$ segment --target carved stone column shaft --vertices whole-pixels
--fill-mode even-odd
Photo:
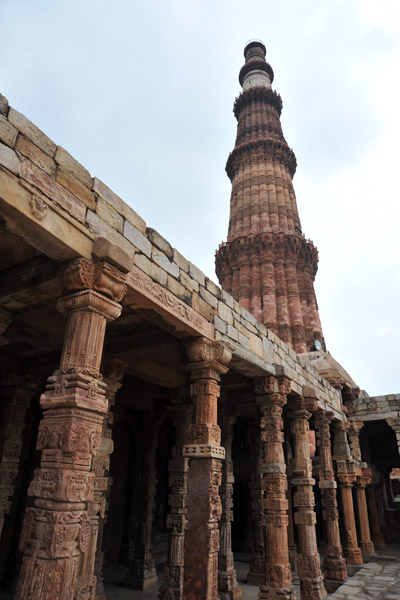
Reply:
[[[347,579],[347,571],[345,559],[343,557],[340,538],[339,519],[337,504],[336,490],[337,486],[334,473],[331,449],[330,422],[332,421],[333,414],[319,409],[316,414],[317,445],[319,452],[319,486],[321,493],[321,499],[325,533],[326,545],[323,566],[325,581],[325,586],[328,592],[333,592]]]
[[[96,583],[94,572],[98,517],[89,513],[94,497],[94,482],[93,457],[98,454],[104,417],[107,413],[107,403],[104,384],[99,371],[103,347],[106,322],[118,318],[122,307],[116,302],[122,299],[126,291],[125,275],[105,261],[95,266],[83,259],[76,259],[64,270],[64,285],[69,295],[59,299],[58,308],[68,319],[60,367],[48,380],[46,391],[40,398],[44,415],[40,423],[36,448],[42,451],[40,467],[36,471],[27,493],[33,501],[26,510],[19,546],[24,555],[15,598],[20,600],[34,596],[38,599],[52,597],[61,600],[92,597]]]
[[[232,548],[231,524],[233,520],[233,487],[234,481],[232,455],[232,445],[234,417],[225,416],[220,419],[222,438],[222,445],[225,449],[226,457],[222,467],[222,479],[220,491],[222,511],[219,527],[220,531],[220,548],[218,560],[219,571],[218,576],[218,584],[220,600],[237,600],[241,598],[242,592],[238,585]]]
[[[352,489],[356,479],[354,464],[354,460],[351,455],[347,437],[348,423],[342,422],[336,422],[334,432],[334,456],[337,466],[337,479],[339,484],[345,533],[345,537],[343,545],[344,554],[347,564],[352,565],[361,565],[363,561],[361,551],[358,545],[353,500],[352,493]]]
[[[286,397],[290,390],[290,381],[284,377],[277,379],[273,377],[255,379],[255,387],[256,401],[260,405],[261,417],[261,463],[260,467],[262,476],[264,538],[265,558],[265,582],[260,588],[259,599],[276,600],[280,599],[291,600],[296,598],[292,582],[288,544],[288,501],[286,496],[287,486],[286,468],[283,447],[284,438],[283,429],[282,409],[286,402]]]
[[[112,411],[115,403],[117,393],[121,386],[125,368],[125,363],[119,359],[109,359],[103,366],[104,380],[106,384],[106,398],[108,402],[108,413],[104,421],[102,431],[102,436],[99,449],[97,456],[93,458],[93,466],[95,474],[95,484],[94,501],[92,505],[91,514],[99,514],[97,544],[94,573],[96,577],[96,589],[95,600],[106,600],[104,589],[103,576],[103,563],[104,555],[102,548],[104,526],[106,522],[109,497],[112,479],[109,475],[110,463],[110,456],[113,451],[114,446],[112,438],[112,432],[114,420],[114,415]]]
[[[371,538],[367,505],[365,488],[371,483],[371,477],[367,475],[357,477],[356,489],[357,503],[358,512],[357,510],[360,536],[360,548],[363,556],[370,556],[375,554],[375,549]],[[369,471],[369,469],[364,469],[364,471]]]
[[[167,517],[167,528],[169,532],[169,542],[167,563],[164,569],[163,583],[160,589],[159,598],[164,600],[182,600],[184,583],[184,549],[187,506],[187,480],[189,459],[183,456],[183,447],[187,437],[187,433],[191,420],[192,407],[187,404],[179,404],[170,409],[174,416],[175,434],[175,444],[172,450],[172,457],[169,462],[169,484],[171,492],[169,496],[169,513]]]
[[[188,368],[191,374],[191,397],[195,407],[195,421],[189,432],[189,444],[184,446],[184,455],[190,459],[188,479],[187,514],[188,522],[185,537],[185,559],[184,592],[185,600],[218,600],[218,562],[219,540],[218,521],[221,515],[221,503],[219,493],[222,466],[221,461],[225,455],[225,451],[220,445],[220,429],[217,424],[217,403],[220,392],[219,377],[227,371],[227,365],[231,358],[231,351],[229,346],[220,342],[214,342],[201,338],[187,346],[189,361]]]
[[[18,473],[21,452],[26,411],[37,386],[36,382],[28,376],[24,377],[20,376],[6,376],[2,378],[0,416],[1,427],[0,432],[0,539],[2,532],[5,518],[10,509],[15,487],[15,483]]]
[[[302,600],[318,600],[326,596],[320,564],[320,558],[317,547],[315,524],[316,524],[316,515],[314,509],[315,501],[313,489],[315,481],[312,477],[312,467],[309,449],[309,421],[311,414],[307,408],[316,411],[316,401],[312,398],[300,398],[291,402],[290,424],[293,440],[292,484],[295,488],[294,499],[294,505],[295,511],[294,520],[297,527],[298,541],[297,570],[300,580],[301,596]]]

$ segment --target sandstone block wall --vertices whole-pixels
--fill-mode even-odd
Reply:
[[[16,212],[23,211],[26,218],[28,210],[21,200],[26,199],[33,224],[48,225],[48,230],[63,241],[62,250],[58,253],[52,249],[53,257],[66,260],[75,254],[90,257],[93,240],[97,237],[105,237],[133,256],[135,266],[160,286],[166,289],[205,318],[213,326],[215,339],[228,341],[237,347],[236,354],[251,365],[268,370],[273,363],[285,368],[292,379],[292,389],[300,394],[304,385],[314,388],[322,404],[328,403],[339,413],[342,407],[340,393],[328,384],[310,365],[302,366],[296,353],[224,291],[174,248],[155,230],[146,226],[145,221],[101,180],[91,174],[64,149],[53,142],[23,115],[9,106],[7,100],[0,94],[0,200],[3,187],[14,199]],[[30,244],[37,244],[37,227],[30,235],[28,227],[25,233]],[[62,225],[56,220],[52,221],[53,213],[64,218]],[[76,231],[74,245],[69,241]]]

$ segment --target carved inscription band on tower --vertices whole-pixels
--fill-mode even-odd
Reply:
[[[271,67],[265,60],[266,50],[262,42],[254,41],[246,45],[245,54],[246,61],[240,72],[239,81],[243,88],[241,95],[235,100],[234,111],[238,124],[235,147],[227,160],[226,171],[232,182],[229,229],[227,242],[221,245],[216,254],[216,270],[222,288],[226,290],[259,320],[299,353],[308,352],[316,339],[324,343],[313,283],[317,269],[318,253],[312,242],[306,239],[302,232],[292,180],[296,167],[296,158],[283,136],[280,120],[282,102],[280,96],[270,88],[274,75]]]

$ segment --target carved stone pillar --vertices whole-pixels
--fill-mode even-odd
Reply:
[[[126,365],[122,360],[115,358],[111,358],[106,360],[102,367],[104,378],[106,385],[106,398],[108,402],[108,413],[103,422],[102,436],[98,453],[93,459],[93,466],[95,473],[95,482],[94,501],[90,512],[95,515],[99,515],[98,528],[97,544],[94,573],[96,577],[96,589],[95,600],[106,600],[104,589],[103,576],[103,562],[104,554],[102,550],[103,534],[104,526],[107,520],[107,513],[110,489],[112,484],[112,479],[109,475],[110,463],[110,456],[113,451],[114,446],[112,438],[112,432],[114,420],[114,415],[112,411],[115,404],[116,395],[122,384],[122,380]]]
[[[28,492],[32,500],[25,513],[20,542],[23,559],[15,596],[17,600],[34,597],[38,599],[53,598],[64,600],[89,598],[94,592],[96,581],[93,573],[97,538],[97,521],[88,513],[94,498],[94,473],[92,461],[99,451],[103,421],[108,409],[104,384],[99,371],[103,347],[106,323],[120,316],[121,307],[118,303],[126,292],[125,275],[106,261],[94,265],[83,259],[75,259],[66,267],[63,277],[64,286],[69,294],[58,301],[58,310],[69,316],[59,370],[49,377],[46,391],[40,398],[44,415],[40,423],[36,448],[42,451],[40,467],[36,471]]]
[[[265,558],[265,577],[264,584],[260,586],[259,600],[292,600],[296,598],[292,582],[288,545],[288,501],[286,497],[287,485],[286,468],[283,447],[284,440],[282,410],[287,400],[286,396],[290,391],[290,380],[284,377],[267,377],[255,379],[255,390],[256,400],[260,407],[261,415],[261,452],[262,458],[260,468],[262,476],[264,536]]]
[[[220,548],[218,560],[219,569],[218,576],[218,580],[219,596],[220,600],[239,600],[242,596],[242,590],[238,585],[232,549],[231,530],[231,523],[233,519],[233,486],[234,482],[232,454],[233,425],[235,421],[235,417],[227,416],[220,418],[222,439],[222,445],[225,449],[226,457],[222,467],[222,480],[220,490],[222,510],[219,528],[220,530]]]
[[[321,491],[322,512],[323,516],[326,542],[325,555],[323,563],[323,567],[325,580],[325,586],[328,592],[333,592],[347,579],[347,573],[346,562],[343,556],[340,538],[339,519],[337,504],[336,490],[337,486],[334,473],[331,448],[330,423],[333,417],[333,413],[327,412],[320,409],[316,411],[316,418],[317,444],[319,451],[319,480],[318,484]]]
[[[138,511],[136,517],[136,538],[133,548],[133,552],[129,559],[129,566],[125,582],[126,586],[134,589],[145,590],[157,585],[158,579],[151,549],[152,539],[152,526],[154,518],[154,501],[156,490],[156,467],[155,462],[159,429],[162,422],[162,417],[158,417],[154,414],[150,414],[141,424],[142,433],[140,443],[140,447],[143,451],[142,467],[139,478],[136,494],[138,498]]]
[[[251,505],[252,543],[252,551],[250,559],[250,565],[247,577],[247,583],[253,585],[261,585],[265,583],[265,561],[264,538],[263,515],[263,508],[260,466],[262,462],[261,450],[260,427],[260,418],[255,423],[249,424],[247,429],[248,441],[251,451],[253,466],[253,471],[249,489]]]
[[[218,521],[221,515],[221,504],[219,493],[222,466],[221,461],[225,456],[225,450],[220,445],[220,429],[217,424],[217,403],[220,392],[220,376],[228,371],[227,365],[231,358],[231,347],[221,342],[211,342],[203,337],[187,345],[189,361],[188,368],[191,374],[191,395],[195,408],[195,420],[189,431],[189,444],[184,446],[184,456],[190,458],[188,479],[187,514],[188,521],[185,538],[185,557],[184,594],[185,600],[218,600],[218,562],[219,540]]]
[[[312,477],[312,463],[310,458],[309,437],[309,420],[311,416],[310,410],[315,411],[317,407],[316,399],[311,396],[312,389],[309,397],[291,400],[290,423],[293,440],[292,484],[295,489],[293,502],[295,510],[294,521],[297,527],[298,541],[297,569],[300,581],[301,595],[302,600],[318,600],[326,596],[326,592],[321,571],[320,558],[317,547],[316,532],[315,528],[316,516],[314,509],[315,503],[313,488],[315,481]]]
[[[160,600],[182,600],[184,583],[184,549],[187,506],[187,480],[189,459],[183,456],[183,447],[186,442],[192,414],[192,407],[187,404],[180,404],[170,408],[174,417],[173,421],[175,426],[175,444],[172,450],[172,457],[169,463],[169,485],[171,492],[169,496],[169,513],[167,517],[167,528],[169,532],[168,558],[164,570],[163,584],[160,589],[159,596]]]
[[[370,520],[372,539],[376,550],[385,550],[385,543],[383,534],[381,530],[376,494],[377,480],[380,481],[373,471],[373,477],[371,483],[367,488],[367,493],[369,510]]]
[[[247,575],[247,583],[251,585],[261,585],[265,583],[265,560],[264,537],[263,514],[263,506],[261,482],[261,478],[259,474],[259,481],[252,482],[249,487],[250,489],[251,509],[252,519],[253,535],[252,554],[251,554],[249,571]]]
[[[370,470],[368,469],[363,469],[364,473],[362,476],[358,476],[355,485],[357,500],[357,506],[358,510],[357,513],[359,526],[360,540],[359,544],[363,557],[374,555],[375,551],[374,545],[371,539],[368,514],[365,488],[371,483]]]
[[[354,460],[351,455],[347,437],[348,423],[339,421],[335,424],[334,433],[334,456],[337,466],[337,479],[339,484],[345,533],[345,538],[343,546],[344,554],[347,564],[352,565],[359,565],[363,564],[361,551],[358,545],[353,500],[352,493],[352,489],[356,479]]]
[[[359,462],[363,461],[362,460],[360,444],[360,440],[359,439],[361,430],[364,424],[363,422],[356,422],[352,421],[354,422],[349,422],[348,427],[348,436],[350,444],[351,452],[353,459]]]
[[[7,374],[1,380],[0,421],[1,425],[0,432],[0,539],[5,518],[10,509],[19,467],[20,457],[22,446],[26,411],[33,395],[39,384],[30,376]]]
[[[288,488],[287,492],[288,504],[288,536],[289,558],[290,565],[292,571],[297,571],[296,563],[297,551],[295,541],[293,517],[293,506],[292,485],[291,483],[292,479],[292,475],[290,467],[290,463],[288,466],[287,478],[288,476]]]

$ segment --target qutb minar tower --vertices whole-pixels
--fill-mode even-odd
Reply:
[[[226,170],[232,184],[229,227],[227,242],[221,245],[216,254],[216,270],[221,286],[268,328],[274,332],[298,353],[308,352],[312,349],[325,349],[314,286],[319,254],[312,242],[306,239],[302,231],[292,181],[296,167],[296,158],[283,136],[280,118],[282,107],[281,97],[270,87],[274,76],[271,66],[265,60],[266,48],[260,40],[252,40],[246,46],[244,52],[246,61],[239,74],[242,92],[234,103],[234,113],[238,121],[236,144],[227,161]]]

